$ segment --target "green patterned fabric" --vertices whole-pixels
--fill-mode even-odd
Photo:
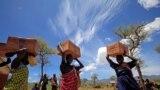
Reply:
[[[28,72],[29,74],[27,66],[23,65],[20,65],[17,69],[13,70],[11,70],[12,75],[11,79],[8,80],[5,86],[4,90],[27,90],[28,88],[27,89],[28,85]]]

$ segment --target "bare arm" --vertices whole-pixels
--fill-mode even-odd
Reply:
[[[114,63],[109,57],[109,56],[108,54],[106,58],[110,65]]]
[[[21,60],[24,58],[27,53],[27,49],[21,49],[17,51],[16,50],[17,56],[16,58],[15,58],[11,64],[11,68],[17,68],[20,64]]]
[[[2,62],[0,65],[0,67],[2,67],[10,63],[11,63],[11,58],[9,58],[16,54],[16,52],[9,52],[4,55],[7,57],[7,61],[6,62]]]
[[[80,69],[81,69],[85,66],[77,59],[79,58],[74,59],[79,63],[80,66],[77,67]]]
[[[61,65],[66,63],[66,59],[65,61],[66,57],[67,56],[65,56],[63,48],[62,49],[61,44],[59,44],[58,47],[60,50],[61,55],[62,53],[62,60]]]
[[[7,58],[7,61],[0,64],[0,67],[2,67],[10,63],[11,61],[11,59],[9,58]]]
[[[66,57],[64,53],[62,53],[62,60],[61,64],[66,64]]]
[[[112,68],[116,68],[117,64],[112,61],[109,57],[109,56],[108,54],[106,58],[108,62]]]
[[[131,62],[128,62],[129,67],[132,68],[136,66],[138,60],[135,58],[131,56],[127,55],[124,56],[126,56],[132,60]]]

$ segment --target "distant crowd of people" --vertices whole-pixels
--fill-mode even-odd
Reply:
[[[41,90],[47,90],[47,85],[49,81],[51,85],[51,87],[52,89],[50,90],[57,90],[58,87],[56,74],[53,74],[53,77],[49,78],[51,79],[48,79],[47,74],[43,74],[45,75],[41,78],[42,82],[42,86]],[[35,84],[32,88],[32,90],[40,90],[37,83],[35,83]]]
[[[151,81],[148,79],[146,79],[145,82],[145,86],[146,90],[160,90],[160,84],[154,83],[156,82]]]

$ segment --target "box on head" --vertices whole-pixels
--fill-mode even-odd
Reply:
[[[29,63],[31,66],[35,66],[36,64],[35,56],[39,55],[38,54],[39,45],[37,40],[36,39],[26,38],[12,37],[8,37],[7,43],[0,43],[0,57],[5,57],[5,54],[9,52],[14,52],[21,49],[26,48],[27,48],[28,52],[34,56],[30,56],[29,59],[28,57]]]
[[[125,54],[123,53],[128,54],[128,47],[125,45],[119,42],[114,42],[116,43],[113,43],[107,46],[107,55],[109,55],[113,57],[116,57],[117,55],[121,55]]]
[[[38,56],[38,47],[39,49],[38,41],[35,39],[30,38],[26,38],[12,37],[8,37],[7,44],[8,45],[6,45],[9,50],[14,51],[18,50],[22,48],[27,48],[29,52],[30,53],[36,56],[37,54]]]
[[[64,41],[64,42],[60,44],[60,47],[58,44],[57,48],[60,53],[60,48],[62,48],[64,53],[67,55],[67,54],[71,54],[73,58],[77,58],[81,56],[80,52],[80,48],[73,43],[72,41],[68,40]],[[61,53],[58,54],[61,55]]]
[[[5,53],[7,52],[6,45],[5,43],[0,43],[0,57],[5,57]]]

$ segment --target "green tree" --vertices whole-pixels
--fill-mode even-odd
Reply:
[[[116,79],[116,76],[112,76],[108,79],[116,81],[117,77]]]
[[[81,79],[82,84],[85,85],[87,84],[85,83],[89,80],[86,78],[82,78],[84,79]]]
[[[37,39],[39,44],[39,50],[38,59],[38,63],[41,64],[41,76],[43,76],[44,72],[44,67],[45,65],[50,63],[48,59],[48,57],[54,54],[58,54],[56,53],[58,52],[50,47],[49,46],[46,41],[45,41],[41,39]]]
[[[155,49],[159,54],[160,52],[160,43]]]
[[[38,61],[38,62],[41,66],[41,78],[39,84],[39,88],[40,86],[40,85],[42,81],[43,80],[41,80],[44,74],[44,67],[45,65],[50,63],[48,59],[48,57],[54,54],[58,54],[56,53],[58,52],[50,47],[49,46],[46,41],[43,40],[38,38],[37,41],[38,39],[39,47],[39,53],[37,57]]]
[[[130,25],[127,27],[120,27],[116,30],[115,34],[121,38],[122,39],[126,39],[130,41],[129,55],[134,57],[135,56],[136,56],[138,52],[137,53],[137,49],[139,49],[141,45],[146,39],[148,35],[148,32],[145,31],[143,27],[145,26],[141,24],[142,25],[138,24],[140,25]],[[136,66],[140,79],[141,83],[141,84],[144,88],[144,84],[142,75],[140,67],[140,63],[141,64],[145,63],[139,58],[139,61]],[[143,66],[142,64],[141,66]]]
[[[98,74],[94,74],[96,73],[92,74],[91,78],[93,81],[93,87],[97,86],[96,85],[96,81],[98,78]]]

